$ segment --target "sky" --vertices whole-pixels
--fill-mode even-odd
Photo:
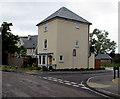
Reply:
[[[90,27],[90,32],[91,32],[96,28],[100,29],[101,30],[105,30],[109,32],[109,39],[116,41],[118,46],[118,1],[120,0],[22,0],[0,0],[0,24],[1,24],[4,22],[13,23],[13,25],[11,28],[12,31],[11,32],[15,35],[23,36],[32,35],[37,35],[38,33],[38,29],[36,25],[37,24],[50,15],[59,9],[64,6],[65,7],[82,17],[92,23],[92,24]],[[118,51],[118,47],[116,51],[117,53]]]

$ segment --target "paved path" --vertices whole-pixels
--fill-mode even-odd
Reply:
[[[114,79],[113,80],[113,75],[105,75],[103,76],[98,76],[90,77],[87,82],[87,85],[94,90],[99,92],[102,93],[103,93],[114,98],[120,98],[120,78]]]

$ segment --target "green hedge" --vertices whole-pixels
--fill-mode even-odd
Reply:
[[[104,67],[98,68],[94,69],[96,68],[72,68],[58,69],[53,69],[53,67],[51,65],[48,69],[46,66],[38,67],[30,67],[24,68],[26,67],[22,68],[24,67],[20,68],[18,68],[14,66],[3,65],[1,66],[0,67],[4,68],[13,69],[27,70],[35,70],[48,71],[84,71],[88,70],[86,71],[91,70],[104,70],[105,68]]]

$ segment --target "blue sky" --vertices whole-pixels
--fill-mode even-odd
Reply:
[[[13,23],[13,27],[11,27],[12,32],[13,34],[22,36],[29,35],[36,35],[38,34],[36,24],[38,23],[60,8],[64,6],[66,7],[75,13],[84,18],[92,23],[90,30],[91,33],[95,27],[101,30],[105,30],[109,32],[109,37],[110,39],[115,41],[118,42],[118,0],[77,0],[49,0],[49,3],[48,0],[23,0],[25,1],[17,0],[9,0],[11,1],[5,0],[0,0],[0,24],[4,21],[11,22]],[[5,2],[6,1],[8,2]]]

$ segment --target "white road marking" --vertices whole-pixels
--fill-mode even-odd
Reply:
[[[78,87],[79,87],[79,85],[73,85],[71,86]]]
[[[57,82],[59,80],[55,79],[53,81]]]
[[[87,87],[80,87],[84,89],[90,89]]]
[[[73,85],[70,83],[64,83],[67,85]]]
[[[66,80],[63,82],[69,83],[67,82],[71,82]]]
[[[52,80],[52,78],[48,78],[48,80]]]
[[[43,79],[47,79],[47,77],[43,77]]]
[[[63,81],[59,81],[59,83],[65,83]]]
[[[72,82],[70,83],[74,84],[76,84],[78,83]]]
[[[81,86],[85,86],[86,85],[80,84],[77,85]]]
[[[51,78],[53,77],[49,77],[47,78]]]
[[[62,79],[58,79],[58,81],[64,81]]]
[[[53,80],[57,80],[57,78],[52,78]]]

